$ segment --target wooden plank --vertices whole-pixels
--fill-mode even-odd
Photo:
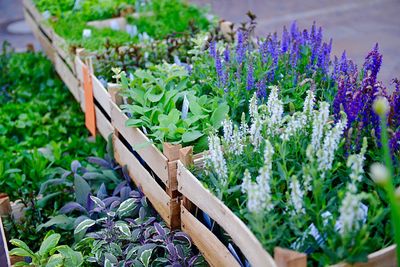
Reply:
[[[58,34],[54,33],[53,36],[52,44],[55,50],[61,58],[65,61],[67,65],[71,70],[74,74],[76,72],[74,63],[72,61],[74,57],[73,53],[69,51],[69,44],[61,37]]]
[[[209,191],[203,187],[201,183],[193,175],[190,171],[186,169],[182,163],[178,160],[178,190],[186,197],[198,207],[205,212],[223,228],[231,237],[233,241],[240,249],[249,261],[252,266],[276,266],[274,261],[267,251],[265,251],[260,243],[254,235],[240,219],[218,199]]]
[[[95,98],[100,105],[107,114],[109,116],[111,116],[111,106],[110,108],[111,97],[107,90],[100,81],[95,75],[91,74],[93,87],[93,93]]]
[[[171,199],[162,188],[155,180],[150,174],[140,163],[135,157],[115,135],[113,136],[114,152],[115,158],[118,163],[122,166],[126,165],[130,176],[136,185],[141,188],[143,192],[166,223],[170,225],[171,221],[170,207],[175,205],[171,203]]]
[[[79,82],[69,68],[61,58],[57,55],[55,55],[55,68],[60,77],[66,85],[77,101],[78,102],[80,103],[82,99],[82,102],[84,102],[84,98],[81,98],[80,99],[79,88]]]
[[[274,252],[274,259],[278,267],[307,267],[307,256],[305,253],[301,253],[288,249],[277,247],[275,247]]]
[[[11,211],[11,207],[10,202],[8,195],[4,193],[0,193],[0,217],[9,215]]]
[[[28,10],[24,9],[24,14],[27,25],[28,24],[32,31],[35,37],[39,42],[44,52],[53,63],[55,63],[55,51],[50,41],[49,40],[40,29],[39,27],[31,16],[27,11]]]
[[[347,263],[341,263],[334,265],[331,266],[335,267],[351,267],[349,266],[356,267],[395,267],[400,266],[397,264],[396,253],[396,245],[393,245],[368,255],[368,262],[364,263],[349,264]]]
[[[52,28],[45,24],[47,23],[42,14],[36,7],[32,1],[33,0],[23,0],[23,5],[27,11],[31,14],[38,27],[45,33],[46,37],[50,39],[51,41],[53,38],[53,34],[54,32]]]
[[[1,217],[0,218],[0,266],[11,266],[10,258],[9,256],[7,242],[5,235]]]
[[[219,267],[220,266],[229,266],[231,267],[240,266],[239,264],[232,255],[226,247],[217,239],[215,235],[196,218],[183,206],[181,206],[181,220],[182,230],[188,234],[191,238],[194,244],[195,244],[206,260],[211,266]]]
[[[99,132],[103,137],[106,140],[108,140],[108,136],[113,133],[114,129],[111,123],[104,115],[98,107],[95,107],[96,119],[96,125]]]
[[[78,54],[77,56],[76,54],[75,59],[75,73],[76,77],[80,83],[83,83],[83,66],[85,65]]]
[[[125,126],[128,118],[120,109],[116,104],[110,101],[111,109],[111,114],[112,124],[118,131],[128,142],[143,159],[166,186],[168,186],[169,180],[168,160],[155,146],[140,129],[132,127]]]

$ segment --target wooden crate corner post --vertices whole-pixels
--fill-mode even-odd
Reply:
[[[179,159],[183,166],[188,167],[193,165],[194,164],[193,153],[193,147],[192,146],[186,147],[185,147],[179,150]],[[195,206],[187,197],[183,196],[182,197],[182,204],[185,208],[187,210],[190,212],[193,212],[195,208]],[[179,183],[178,186],[179,188]]]
[[[95,108],[93,92],[93,85],[91,77],[91,72],[93,71],[89,68],[92,66],[91,62],[91,58],[89,58],[87,62],[87,64],[82,66],[83,77],[83,81],[85,108],[85,124],[91,134],[94,136],[96,135],[96,123]]]
[[[291,250],[278,247],[275,247],[274,252],[274,258],[277,267],[306,267],[307,265],[307,256],[305,253],[301,253]]]

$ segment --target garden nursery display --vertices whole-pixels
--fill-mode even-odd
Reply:
[[[24,16],[44,51],[16,53],[4,42],[0,56],[0,218],[2,249],[0,253],[0,266],[210,266],[398,266],[400,255],[400,82],[395,77],[391,84],[384,84],[378,79],[383,57],[377,44],[372,44],[363,64],[358,66],[344,53],[339,57],[332,55],[332,41],[315,22],[307,29],[301,29],[296,22],[282,27],[281,34],[254,35],[258,19],[250,11],[242,24],[236,24],[215,17],[206,10],[179,0],[61,0],[23,0]]]

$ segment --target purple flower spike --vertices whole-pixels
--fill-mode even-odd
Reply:
[[[226,63],[230,62],[230,52],[229,45],[227,45],[225,50],[224,51],[224,60]]]
[[[281,45],[281,49],[282,53],[288,52],[287,51],[289,47],[290,39],[290,38],[289,34],[286,28],[286,26],[284,26],[282,36]]]
[[[216,54],[216,43],[213,39],[209,44],[209,53],[212,58],[215,58]]]
[[[396,154],[396,153],[400,152],[400,130],[393,134],[393,135],[391,139],[390,140],[390,147],[392,155]]]
[[[222,67],[222,63],[219,55],[217,54],[215,57],[215,64],[216,70],[219,80],[219,86],[223,86],[224,84],[224,75]]]
[[[247,84],[246,89],[249,91],[253,89],[254,87],[254,78],[253,71],[254,71],[252,62],[250,61],[249,61],[247,73]]]
[[[266,81],[264,77],[263,79],[262,79],[258,82],[257,82],[256,86],[257,90],[257,94],[258,98],[266,98],[267,94],[266,89]]]
[[[290,32],[291,32],[291,36],[292,40],[297,40],[299,36],[299,31],[297,26],[297,22],[298,21],[294,20],[291,25]]]
[[[364,71],[364,75],[370,75],[372,78],[373,83],[375,83],[377,79],[377,75],[380,69],[382,61],[382,55],[379,53],[378,42],[373,49],[374,50],[370,51],[365,60],[364,66],[363,67]]]
[[[245,39],[244,33],[240,30],[239,29],[237,36],[237,40],[236,55],[236,59],[238,64],[241,65],[245,57],[246,50]]]
[[[340,62],[340,72],[345,73],[346,75],[348,67],[348,63],[346,53],[346,51],[343,51],[342,56]]]

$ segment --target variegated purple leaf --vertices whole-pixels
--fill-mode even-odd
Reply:
[[[70,202],[63,206],[59,211],[59,213],[64,214],[69,213],[73,211],[79,211],[85,213],[86,211],[86,210],[83,206],[78,203],[74,202]]]
[[[104,183],[102,183],[97,193],[97,197],[102,200],[108,197],[107,191],[106,187]]]
[[[87,172],[82,175],[82,177],[86,180],[102,180],[100,179],[104,180],[105,178],[103,174],[102,173],[92,172]]]
[[[126,186],[126,182],[122,182],[118,184],[114,190],[112,195],[115,196],[119,194],[121,189],[125,186]]]
[[[176,232],[173,237],[174,240],[178,240],[187,243],[185,242],[189,243],[189,246],[192,246],[191,238],[185,233],[183,232]]]
[[[87,197],[86,204],[86,208],[89,212],[90,211],[94,208],[95,204],[93,200],[91,198],[91,194],[88,194]]]
[[[170,243],[166,245],[166,247],[168,251],[169,257],[173,259],[174,261],[177,260],[178,256],[178,253],[176,248],[173,243]]]
[[[103,159],[96,157],[89,157],[88,160],[90,163],[95,164],[102,167],[110,169],[111,168],[113,167],[110,164],[110,163]]]
[[[130,197],[134,198],[138,198],[138,199],[142,198],[142,194],[138,191],[134,190],[132,190],[129,195]]]
[[[81,166],[80,162],[76,160],[74,160],[71,164],[71,169],[73,173],[76,173],[79,169]]]
[[[111,209],[109,210],[112,210],[118,207],[121,203],[121,201],[119,200],[115,200],[117,201],[112,202],[109,208]]]
[[[164,229],[163,228],[159,223],[155,222],[154,225],[155,228],[157,232],[160,236],[164,237],[166,233]]]
[[[130,195],[131,190],[129,186],[125,186],[121,188],[120,194],[122,201],[123,201],[129,198],[129,193]]]
[[[188,261],[188,267],[192,267],[196,265],[195,264],[199,257],[199,255],[194,255],[196,256],[192,256]]]
[[[130,183],[131,181],[131,177],[129,175],[128,171],[127,166],[124,166],[122,169],[122,173],[124,178],[127,183]]]
[[[185,258],[185,254],[182,246],[178,244],[178,245],[175,246],[177,252],[177,256],[178,255],[180,259],[184,259]]]
[[[172,263],[172,267],[182,267],[181,263],[177,262],[173,262],[175,263]]]
[[[120,204],[120,198],[115,196],[111,196],[111,197],[104,198],[103,201],[106,206],[107,207],[108,207],[114,202],[119,202]]]
[[[65,179],[70,175],[73,173],[70,171],[66,171],[62,174],[61,179]]]

